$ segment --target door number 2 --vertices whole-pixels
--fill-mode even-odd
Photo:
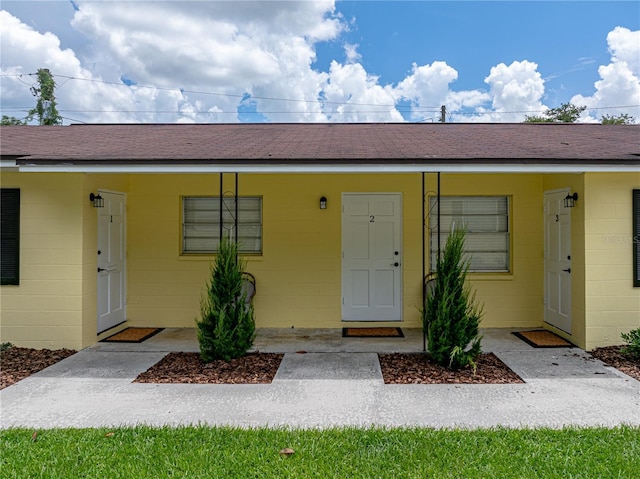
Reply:
[[[370,215],[369,217],[369,221],[370,223],[374,223],[375,222],[375,218],[374,215]]]

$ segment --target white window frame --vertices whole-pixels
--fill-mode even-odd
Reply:
[[[214,254],[218,251],[220,239],[220,196],[182,196],[181,201],[181,255],[191,255]],[[235,230],[235,196],[224,196],[222,200],[223,209],[222,228],[223,236],[239,242],[239,252],[243,254],[262,255],[262,207],[263,201],[262,196],[238,196],[238,225],[239,235]]]
[[[511,273],[511,197],[503,195],[477,196],[440,196],[441,223],[440,244],[442,251],[453,227],[462,227],[466,229],[465,253],[469,255],[470,264],[469,272],[476,273]],[[438,241],[437,223],[438,219],[437,197],[431,196],[429,200],[429,236],[430,270],[435,272],[437,265]]]

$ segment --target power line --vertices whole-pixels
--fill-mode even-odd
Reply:
[[[385,104],[371,103],[343,102],[323,100],[291,99],[289,98],[258,96],[251,94],[236,94],[183,89],[174,87],[162,87],[150,85],[145,85],[135,84],[129,85],[119,82],[91,79],[61,75],[53,75],[53,76],[67,79],[67,81],[72,80],[85,81],[93,83],[100,83],[123,87],[128,87],[145,88],[166,91],[178,91],[188,93],[206,95],[231,97],[236,98],[291,102],[326,104],[333,104],[341,106],[365,106],[401,108],[408,108],[412,111],[429,112],[441,112],[441,106],[422,106],[418,107],[409,105]],[[624,105],[622,106],[614,106],[587,108],[591,110],[613,109],[620,108],[633,108],[640,107],[640,105]],[[504,112],[496,112],[499,113],[540,113],[548,110],[527,110]],[[296,112],[280,112],[283,113],[298,113]],[[279,112],[268,112],[271,113],[281,113]]]
[[[255,100],[263,100],[302,103],[311,103],[321,105],[354,106],[365,106],[381,108],[385,110],[351,110],[335,114],[387,113],[386,108],[392,108],[401,113],[413,113],[434,114],[441,113],[441,107],[389,104],[360,103],[352,102],[342,102],[323,100],[312,100],[259,96],[184,89],[172,87],[164,87],[134,84],[130,85],[119,82],[91,79],[61,75],[52,75],[56,78],[65,78],[63,85],[72,80],[104,84],[128,88],[141,88],[165,91],[179,91],[185,93]],[[198,111],[182,112],[177,110],[81,110],[60,109],[59,112],[74,113],[113,113],[144,114],[153,113],[158,114],[201,115],[238,115],[274,114],[297,115],[307,113],[334,113],[320,110],[314,112],[294,111],[263,110],[254,112],[250,111]],[[448,120],[452,120],[453,115],[475,117],[490,114],[528,114],[543,113],[549,110],[524,110],[475,112],[453,111],[447,108],[446,112]],[[640,105],[624,105],[587,108],[591,111],[614,109],[640,108]],[[30,86],[21,80],[22,76],[33,76],[37,73],[29,73],[25,74],[0,74],[0,77],[14,77],[26,85]],[[1,110],[10,111],[28,111],[30,107],[8,107]]]
[[[137,84],[127,85],[123,83],[100,80],[90,79],[60,75],[53,75],[56,77],[65,78],[69,80],[85,81],[93,83],[100,83],[129,88],[133,87],[138,88],[145,88],[166,91],[177,91],[194,94],[205,95],[219,96],[235,98],[264,100],[289,102],[326,104],[362,106],[395,107],[395,104],[379,104],[320,100],[295,99],[278,97],[270,97],[257,95],[225,93],[196,90],[192,90],[172,87],[161,87],[150,85]],[[439,107],[420,107],[423,108],[436,109]]]
[[[217,111],[213,112],[205,111],[156,110],[77,110],[61,109],[58,111],[69,113],[126,113],[139,114],[150,113],[163,114],[206,115],[231,114],[285,114],[296,115],[308,113],[333,113],[337,114],[350,113],[385,113],[389,110],[351,110],[342,113],[321,111],[290,111],[280,110],[238,111]],[[508,114],[527,114],[548,111],[546,110],[498,111],[476,112],[470,112],[452,111],[447,109],[446,114],[447,120],[451,121],[454,116],[483,116],[493,114],[503,115]],[[596,107],[587,110],[604,110],[611,109],[640,108],[640,105]],[[440,113],[440,110],[418,110],[417,109],[396,109],[401,113],[410,113],[414,112],[425,113]]]

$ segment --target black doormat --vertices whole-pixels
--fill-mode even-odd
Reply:
[[[129,327],[101,341],[102,342],[136,343],[140,343],[148,339],[162,331],[165,328],[157,328]]]
[[[343,337],[387,338],[400,338],[405,337],[400,327],[380,327],[358,328],[344,327],[342,333]]]
[[[573,344],[550,331],[544,330],[532,330],[528,331],[513,332],[513,334],[533,347],[538,348],[551,348],[574,347]]]

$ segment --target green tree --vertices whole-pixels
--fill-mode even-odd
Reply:
[[[426,304],[422,312],[423,325],[428,341],[428,349],[434,361],[451,369],[457,369],[470,365],[474,367],[481,352],[481,336],[479,336],[479,325],[482,314],[482,307],[475,305],[475,296],[465,282],[470,262],[463,258],[466,231],[455,227],[449,237],[437,265],[435,285],[427,297]]]
[[[3,126],[21,125],[25,125],[28,123],[24,120],[21,120],[16,118],[12,116],[10,117],[6,115],[2,115],[2,118],[0,124]]]
[[[582,112],[586,110],[587,106],[577,106],[570,103],[564,103],[559,107],[550,109],[546,111],[540,116],[526,116],[525,122],[534,123],[552,123],[556,122],[569,123],[573,123],[578,120]]]
[[[203,361],[208,362],[218,359],[229,360],[235,358],[242,357],[252,345],[255,335],[254,309],[252,304],[246,301],[246,294],[243,290],[243,271],[245,264],[238,259],[238,244],[228,239],[223,239],[220,245],[216,259],[211,269],[211,278],[207,285],[207,290],[201,301],[201,321],[196,320],[198,341],[200,346],[200,354]]]
[[[601,123],[604,125],[606,124],[617,125],[630,125],[635,123],[635,118],[632,116],[625,113],[618,115],[609,115],[607,114],[603,115]]]
[[[48,69],[38,69],[37,74],[37,86],[33,86],[31,90],[33,94],[37,99],[35,108],[29,111],[29,119],[37,117],[39,125],[62,125],[62,118],[58,112],[56,107],[55,92],[55,82],[52,75]]]

